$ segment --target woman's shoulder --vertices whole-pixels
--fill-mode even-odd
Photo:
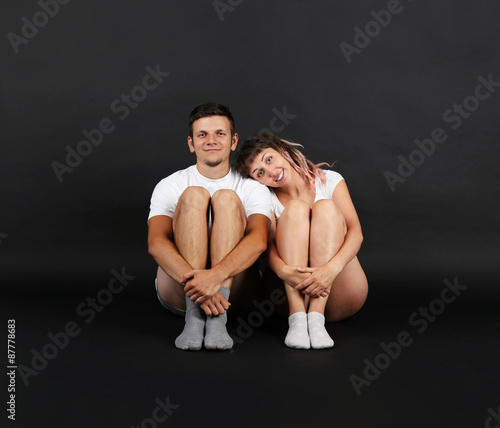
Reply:
[[[323,172],[328,181],[332,180],[333,181],[340,181],[344,179],[342,175],[339,173],[335,171],[331,170],[322,169]]]

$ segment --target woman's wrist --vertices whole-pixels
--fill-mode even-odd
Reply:
[[[342,263],[337,260],[334,259],[336,258],[332,258],[328,263],[329,266],[332,271],[335,275],[336,276],[337,275],[343,270],[344,266]]]

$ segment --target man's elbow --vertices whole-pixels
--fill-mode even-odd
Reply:
[[[257,252],[259,253],[259,255],[263,253],[267,250],[268,244],[268,240],[267,236],[263,237],[262,237],[256,245],[255,247]]]
[[[154,238],[148,238],[148,253],[154,258],[155,258],[157,253],[158,253],[158,240]]]

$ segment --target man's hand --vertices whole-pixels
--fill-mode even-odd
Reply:
[[[184,290],[188,298],[196,304],[200,305],[213,296],[218,292],[224,279],[215,269],[208,269],[203,270],[193,270],[184,274],[180,282],[185,285]]]
[[[203,309],[207,316],[215,316],[224,314],[226,310],[228,310],[231,303],[228,302],[222,294],[218,291],[215,295],[208,299],[199,306]]]
[[[331,286],[334,280],[340,272],[340,269],[332,267],[326,264],[318,267],[304,268],[298,268],[298,271],[310,274],[309,278],[297,285],[295,289],[303,293],[312,297],[325,297],[329,294]]]

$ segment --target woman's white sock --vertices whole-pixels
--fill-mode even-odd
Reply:
[[[289,328],[285,341],[286,346],[297,349],[309,349],[311,345],[310,344],[307,322],[307,316],[305,312],[297,312],[289,316],[288,320]]]
[[[309,336],[312,349],[321,349],[330,348],[334,346],[334,342],[329,335],[325,327],[325,319],[324,315],[318,312],[309,312],[307,315],[307,321]]]

